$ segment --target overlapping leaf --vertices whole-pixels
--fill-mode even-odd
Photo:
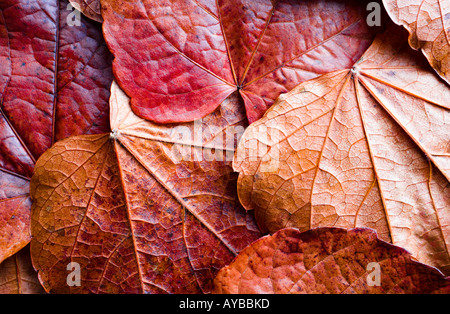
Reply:
[[[114,71],[119,84],[130,97],[133,110],[139,116],[160,123],[193,121],[214,111],[224,99],[238,90],[244,100],[248,119],[251,123],[260,118],[277,97],[302,82],[327,72],[351,67],[370,44],[377,27],[367,27],[365,5],[355,1],[232,0],[179,0],[163,1],[141,0],[101,0],[104,34],[110,48],[115,56]]]
[[[333,226],[345,228],[366,227],[376,229],[382,239],[407,249],[420,261],[438,267],[446,274],[450,274],[450,183],[450,106],[450,88],[421,60],[421,56],[410,49],[402,32],[395,28],[378,38],[352,70],[334,72],[302,84],[279,99],[263,118],[247,129],[238,147],[233,167],[240,172],[238,191],[240,199],[245,208],[254,209],[259,226],[265,231],[274,232],[285,227],[297,227],[303,230],[324,226]]]
[[[441,0],[414,0],[410,1],[388,0],[383,0],[384,5],[392,20],[399,25],[403,25],[407,29],[410,34],[409,40],[410,46],[417,50],[421,49],[436,72],[450,84],[450,2]]]
[[[237,198],[236,185],[237,175],[232,171],[231,163],[237,136],[246,126],[245,112],[237,95],[232,95],[212,114],[201,121],[177,126],[164,126],[153,124],[136,116],[131,110],[127,96],[113,83],[111,102],[111,134],[73,137],[57,143],[38,160],[31,184],[33,205],[31,249],[34,267],[38,270],[41,282],[48,292],[131,293],[210,293],[213,278],[219,269],[226,265],[246,246],[258,238],[260,234],[252,215],[245,212]],[[67,266],[71,261],[81,265],[81,287],[70,287],[66,284]]]
[[[67,1],[49,0],[28,1],[18,0],[3,0],[0,4],[0,175],[0,262],[17,251],[30,241],[30,215],[29,182],[36,159],[56,141],[70,135],[99,133],[109,130],[109,112],[108,107],[109,89],[113,78],[111,66],[111,56],[103,39],[100,27],[84,18],[79,19],[79,25],[73,23]]]
[[[450,294],[450,279],[445,277],[436,269],[414,261],[409,253],[403,249],[392,245],[378,239],[376,233],[369,229],[359,229],[347,230],[336,228],[319,228],[301,233],[296,229],[283,229],[271,236],[267,236],[257,241],[240,253],[238,257],[228,266],[221,270],[215,280],[214,293],[253,294],[257,293],[280,294],[320,294],[324,293],[341,294],[370,294],[393,293],[422,294],[435,293]]]
[[[69,0],[73,7],[80,11],[89,18],[95,21],[99,22],[103,22],[103,17],[102,19],[101,11],[100,0]]]

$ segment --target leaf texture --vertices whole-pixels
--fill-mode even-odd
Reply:
[[[0,263],[7,258],[17,252],[27,244],[29,243],[31,237],[30,230],[30,218],[31,200],[29,197],[29,178],[3,169],[0,169],[0,245]]]
[[[43,294],[44,291],[40,284],[36,273],[33,268],[31,261],[29,247],[26,247],[13,256],[8,258],[0,264],[0,294]]]
[[[237,198],[236,185],[237,175],[232,171],[231,162],[237,140],[227,131],[246,127],[245,113],[237,95],[233,95],[222,103],[221,107],[202,121],[174,126],[161,126],[139,118],[131,110],[128,97],[113,83],[111,98],[111,134],[72,137],[56,144],[39,159],[31,183],[33,205],[31,249],[34,267],[38,270],[41,282],[47,292],[98,293],[207,293],[211,291],[213,278],[219,269],[226,265],[246,246],[258,238],[260,234],[252,215],[245,212]],[[68,262],[78,262],[81,267],[81,287],[69,287],[66,283]]]
[[[93,20],[102,23],[103,19],[101,13],[101,9],[100,0],[69,0],[73,7],[82,12],[84,15]]]
[[[431,65],[443,79],[450,83],[450,2],[442,0],[415,0],[411,1],[387,0],[383,0],[384,5],[391,18],[396,24],[404,26],[410,34],[409,39],[410,46],[417,50],[421,49]]]
[[[421,59],[403,40],[401,29],[391,28],[386,34],[377,38],[353,69],[334,72],[302,84],[280,98],[264,117],[246,130],[239,145],[234,162],[234,169],[240,173],[238,184],[239,198],[246,209],[254,209],[257,221],[263,232],[274,232],[286,227],[296,227],[302,230],[330,226],[346,228],[365,227],[376,229],[381,239],[405,248],[419,261],[438,267],[446,274],[450,274],[450,223],[449,219],[450,201],[450,166],[449,109],[450,89]]]
[[[56,141],[71,135],[105,132],[109,130],[109,118],[108,101],[112,79],[112,59],[102,36],[101,27],[81,17],[80,26],[68,24],[71,12],[67,9],[68,1],[46,0],[31,1],[17,0],[5,0],[0,3],[0,191],[0,262],[17,251],[30,241],[30,216],[29,181],[37,158]]]
[[[247,116],[250,123],[259,119],[280,93],[286,92],[301,82],[331,71],[350,68],[370,44],[378,28],[367,27],[365,7],[355,1],[322,1],[264,0],[260,1],[240,0],[199,1],[189,0],[176,0],[160,2],[148,0],[102,0],[103,27],[106,40],[115,57],[114,71],[119,84],[130,97],[133,110],[140,117],[159,123],[186,122],[201,118],[214,111],[224,99],[238,90],[245,103]]]
[[[375,232],[369,229],[357,229],[347,230],[336,228],[319,228],[301,233],[296,229],[284,229],[260,239],[245,249],[231,264],[220,271],[215,280],[214,293],[231,294],[384,294],[426,294],[433,293],[448,294],[450,290],[450,279],[443,276],[438,270],[415,261],[408,252],[401,248],[379,240]],[[378,275],[379,283],[375,282]],[[373,265],[378,265],[378,269]]]

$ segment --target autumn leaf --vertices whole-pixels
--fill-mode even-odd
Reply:
[[[37,275],[32,266],[31,261],[29,247],[26,247],[13,256],[8,258],[0,264],[0,294],[42,294],[44,291],[39,282]]]
[[[395,0],[383,0],[384,5],[390,17],[396,24],[404,26],[410,34],[409,41],[411,47],[417,50],[421,50],[438,74],[450,84],[450,2],[438,0],[415,0],[406,2]]]
[[[0,195],[0,263],[8,257],[17,252],[29,243],[31,235],[30,232],[30,215],[31,201],[29,197],[29,179],[13,173],[2,171],[0,173],[0,187],[1,185]]]
[[[36,159],[55,142],[70,135],[99,133],[109,131],[109,111],[108,107],[109,90],[113,77],[111,66],[111,56],[106,46],[99,26],[83,18],[79,21],[81,25],[69,25],[71,11],[67,10],[68,1],[46,0],[33,1],[15,0],[2,0],[0,6],[0,179],[0,262],[13,254],[28,243],[30,239],[30,214],[29,183]]]
[[[259,1],[243,0],[180,0],[176,1],[128,0],[101,0],[105,40],[115,57],[113,68],[118,83],[131,98],[131,106],[138,116],[159,123],[166,123],[192,121],[213,112],[229,95],[238,91],[245,102],[247,116],[250,124],[260,118],[280,94],[288,91],[299,83],[325,73],[351,67],[373,40],[377,27],[367,27],[365,6],[356,1],[320,1],[264,0]]]
[[[436,269],[415,261],[408,252],[401,248],[379,240],[375,232],[369,229],[357,229],[347,230],[336,228],[319,228],[301,233],[296,229],[283,229],[272,235],[260,239],[242,251],[232,263],[220,271],[215,280],[214,293],[231,294],[390,294],[422,294],[437,293],[446,294],[450,293],[450,279],[445,277]]]
[[[237,95],[232,95],[212,114],[201,121],[175,126],[157,125],[136,116],[131,110],[128,97],[113,83],[111,95],[111,134],[72,137],[57,143],[38,160],[31,183],[33,203],[31,252],[34,265],[47,292],[99,293],[208,293],[212,287],[212,281],[218,270],[230,262],[246,246],[258,238],[260,234],[252,215],[245,212],[237,200],[236,184],[237,176],[230,167],[238,132],[246,126],[245,113]],[[69,287],[66,283],[68,262],[79,263],[81,271],[81,287]]]
[[[450,274],[450,211],[450,166],[449,109],[450,89],[407,44],[402,29],[391,28],[385,35],[379,36],[353,69],[334,72],[301,84],[286,95],[282,95],[265,116],[246,130],[238,147],[233,166],[240,174],[238,182],[239,198],[246,209],[254,209],[257,221],[263,232],[274,232],[286,227],[295,227],[304,230],[319,227],[339,227],[343,228],[366,227],[376,229],[381,239],[407,249],[421,262],[438,267],[446,274]]]
[[[102,14],[101,16],[101,11],[100,0],[69,0],[73,7],[75,8],[89,18],[95,21],[102,23],[103,21]]]

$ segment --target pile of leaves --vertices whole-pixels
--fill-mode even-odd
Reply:
[[[450,43],[450,0],[405,2],[393,0],[378,2],[327,0],[170,0],[2,0],[0,7],[0,293],[450,293]],[[380,274],[373,282],[373,268]]]

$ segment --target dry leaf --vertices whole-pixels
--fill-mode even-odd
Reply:
[[[31,237],[30,230],[30,218],[31,200],[29,197],[29,178],[8,170],[0,168],[0,257],[0,263],[17,252],[30,242]],[[32,162],[29,168],[30,174],[33,166]],[[2,137],[0,143],[4,142]],[[14,139],[12,137],[11,143]]]
[[[23,0],[2,0],[0,6],[0,190],[0,262],[17,251],[30,241],[30,215],[29,182],[36,159],[56,141],[71,135],[105,132],[109,131],[109,90],[113,78],[110,53],[102,36],[101,28],[85,18],[81,18],[79,27],[68,24],[71,12],[67,9],[68,1],[50,0],[27,1]]]
[[[410,0],[406,1],[392,0],[383,0],[384,5],[391,18],[396,24],[404,26],[410,34],[409,41],[411,47],[417,50],[421,49],[423,53],[437,73],[450,84],[450,2],[439,0]]]
[[[369,227],[377,230],[380,238],[407,249],[421,262],[438,267],[446,274],[450,274],[450,197],[450,131],[449,88],[426,64],[422,66],[420,55],[411,50],[403,38],[402,29],[392,28],[385,35],[379,36],[353,69],[331,73],[302,84],[280,98],[264,117],[247,129],[238,147],[233,168],[240,173],[238,184],[239,198],[246,209],[254,209],[257,221],[263,232],[273,232],[286,227],[295,227],[305,230],[312,228],[333,226],[342,228]]]
[[[236,185],[237,175],[232,171],[231,163],[236,143],[234,130],[243,130],[246,125],[245,113],[238,97],[233,95],[222,103],[221,107],[202,121],[175,126],[164,126],[153,124],[136,116],[131,110],[127,96],[113,83],[111,101],[111,134],[73,137],[56,144],[39,159],[31,183],[31,194],[33,199],[32,234],[31,248],[34,267],[38,270],[41,282],[47,292],[134,293],[206,293],[211,290],[213,279],[218,270],[230,262],[242,249],[261,236],[252,215],[245,212],[237,198]],[[68,262],[79,263],[81,270],[81,287],[69,287],[66,283]]]
[[[101,13],[101,9],[100,0],[69,0],[70,2],[73,6],[75,8],[84,14],[84,15],[93,20],[102,23],[103,19]]]
[[[409,253],[403,249],[377,239],[376,233],[369,229],[359,229],[347,230],[336,228],[320,228],[302,233],[295,229],[283,229],[272,235],[260,239],[241,252],[234,262],[220,271],[215,280],[214,293],[231,294],[321,294],[325,293],[338,294],[422,294],[437,293],[446,294],[450,293],[450,279],[445,277],[436,269],[414,261]]]
[[[32,266],[30,256],[29,247],[27,246],[19,252],[5,260],[0,265],[0,294],[42,294],[44,291],[39,282],[37,275]]]
[[[224,99],[238,90],[244,100],[248,119],[251,123],[258,119],[281,93],[286,92],[301,82],[331,71],[350,68],[370,44],[378,28],[367,26],[365,6],[356,1],[352,1],[232,0],[178,0],[164,1],[142,0],[102,0],[103,27],[106,40],[115,57],[114,70],[119,84],[130,97],[133,110],[139,116],[160,123],[192,121],[213,112]]]

